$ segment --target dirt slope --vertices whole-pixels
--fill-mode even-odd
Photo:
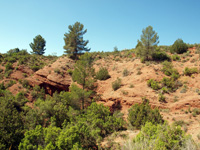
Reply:
[[[149,99],[152,107],[157,107],[160,109],[163,116],[165,120],[167,120],[171,123],[180,120],[185,122],[184,130],[191,134],[195,140],[198,140],[197,134],[200,134],[200,115],[194,116],[188,111],[192,111],[195,108],[200,108],[200,96],[197,92],[197,89],[200,89],[200,74],[195,74],[190,77],[183,75],[183,71],[185,67],[197,67],[198,63],[197,59],[199,54],[195,54],[195,50],[192,49],[190,54],[185,54],[181,55],[181,61],[173,61],[173,66],[178,70],[181,75],[180,79],[187,88],[187,92],[183,93],[181,91],[183,87],[180,87],[175,93],[164,94],[166,98],[166,103],[162,103],[158,101],[158,92],[154,90],[147,86],[147,80],[152,79],[159,81],[165,76],[161,71],[162,65],[160,64],[147,63],[145,64],[141,63],[139,59],[120,59],[119,61],[115,61],[110,57],[103,59],[97,60],[94,66],[96,71],[102,66],[107,68],[111,76],[112,77],[104,81],[98,81],[97,93],[103,95],[101,96],[102,100],[98,103],[102,103],[107,106],[111,107],[117,102],[115,101],[120,101],[122,107],[121,110],[124,113],[125,119],[128,113],[128,109],[134,104],[137,103],[141,103],[141,97],[145,97]],[[120,78],[122,82],[122,86],[117,90],[115,92],[112,88],[112,82],[118,78]],[[129,71],[128,75],[124,77],[123,75],[123,71],[125,68]]]

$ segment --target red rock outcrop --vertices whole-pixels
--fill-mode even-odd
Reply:
[[[46,66],[43,68],[34,73],[33,75],[25,79],[28,80],[30,85],[33,86],[37,85],[43,88],[44,88],[46,93],[52,95],[55,91],[60,92],[64,90],[64,91],[68,91],[72,81],[71,77],[67,71],[68,69],[73,68],[74,63],[73,60],[70,59],[66,57],[62,57],[57,60],[57,61],[50,65]]]

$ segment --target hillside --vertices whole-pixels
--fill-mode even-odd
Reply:
[[[124,114],[123,118],[127,121],[128,110],[131,106],[137,103],[142,103],[142,97],[149,99],[151,107],[154,108],[158,107],[164,119],[168,121],[170,124],[174,123],[181,125],[183,130],[187,133],[192,135],[193,139],[198,143],[199,142],[200,120],[200,74],[195,73],[190,76],[184,75],[184,70],[186,67],[190,68],[197,67],[199,54],[197,54],[195,48],[190,48],[188,52],[180,55],[179,54],[180,60],[172,61],[173,67],[178,70],[180,76],[178,80],[182,83],[175,91],[162,94],[165,96],[165,102],[159,101],[159,90],[154,90],[148,86],[147,81],[153,79],[160,82],[164,77],[168,77],[162,72],[162,62],[145,61],[145,63],[141,63],[140,59],[136,58],[133,50],[128,50],[120,52],[104,53],[93,53],[92,55],[95,61],[93,66],[96,72],[102,67],[107,67],[110,77],[109,79],[103,81],[97,80],[95,84],[97,85],[96,92],[96,99],[97,103],[101,103],[110,108],[111,112],[119,110]],[[9,90],[14,96],[20,93],[24,93],[25,97],[29,100],[26,104],[33,108],[34,104],[41,95],[46,96],[48,95],[53,96],[54,92],[69,91],[70,86],[73,82],[69,69],[73,69],[75,62],[71,59],[65,56],[57,58],[56,57],[38,56],[26,54],[21,56],[17,54],[8,55],[4,54],[1,58],[1,84],[4,84],[7,90]],[[114,91],[111,84],[118,78],[122,79],[120,88]],[[127,134],[131,137],[135,136],[138,131],[126,131],[121,134]],[[123,139],[119,138],[116,138],[116,142],[123,144]],[[23,63],[20,63],[22,58],[30,57]],[[33,66],[38,66],[38,69],[34,69]],[[12,58],[16,59],[11,61]],[[38,64],[34,64],[38,61]]]
[[[184,125],[185,131],[193,136],[194,139],[198,141],[197,136],[199,134],[200,126],[199,122],[200,120],[200,116],[192,114],[192,110],[196,108],[200,108],[200,96],[198,92],[200,88],[200,74],[194,74],[191,76],[186,76],[182,73],[186,67],[192,68],[193,67],[197,67],[198,63],[198,59],[199,55],[195,53],[196,49],[191,48],[188,53],[182,54],[180,55],[181,59],[180,61],[172,61],[174,68],[176,68],[181,76],[179,80],[184,84],[174,92],[163,94],[166,98],[166,102],[159,102],[158,98],[159,96],[159,92],[147,86],[147,81],[150,79],[154,79],[158,81],[161,81],[163,77],[167,76],[161,71],[162,67],[162,63],[148,62],[144,63],[146,64],[140,62],[140,59],[132,58],[121,58],[120,57],[118,61],[114,61],[112,57],[109,57],[102,59],[96,61],[94,66],[97,71],[100,66],[107,66],[111,78],[104,81],[98,81],[97,93],[102,95],[99,103],[103,103],[105,105],[110,107],[115,106],[116,102],[119,101],[122,107],[121,110],[124,114],[126,119],[128,113],[128,109],[134,104],[142,102],[142,97],[148,98],[152,107],[158,107],[163,115],[164,119],[172,123],[176,121],[184,121]],[[120,88],[115,91],[112,88],[112,82],[116,80],[117,78],[121,78],[122,84]],[[123,76],[124,69],[128,70],[127,76]],[[184,87],[186,87],[186,91],[183,92]]]

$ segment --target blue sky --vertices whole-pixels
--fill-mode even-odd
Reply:
[[[45,54],[56,54],[59,56],[63,54],[64,50],[63,48],[64,44],[64,33],[68,32],[68,25],[72,25],[77,21],[81,22],[87,30],[87,32],[84,36],[84,39],[89,41],[88,47],[93,51],[113,51],[113,47],[117,46],[119,50],[125,49],[134,48],[142,32],[142,29],[150,25],[152,26],[154,30],[158,33],[160,42],[159,45],[172,45],[175,40],[181,37],[185,43],[200,43],[200,8],[199,10],[200,0],[120,0],[40,0],[0,0],[0,52],[4,53],[13,48],[27,49],[30,53],[31,49],[29,45],[33,40],[34,37],[39,34],[46,40],[46,49]]]

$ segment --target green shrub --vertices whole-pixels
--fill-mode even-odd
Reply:
[[[145,63],[145,58],[143,57],[139,60],[141,60],[141,63]]]
[[[30,67],[34,72],[39,70],[40,68],[41,70],[41,66],[38,66],[34,65]]]
[[[123,71],[123,75],[124,77],[129,75],[129,71],[125,68]]]
[[[126,150],[172,150],[181,150],[186,149],[195,150],[199,149],[199,148],[193,140],[191,136],[187,136],[183,130],[182,131],[180,126],[178,126],[178,127],[174,125],[173,126],[169,126],[167,123],[160,125],[161,124],[155,125],[150,122],[148,122],[142,128],[140,132],[133,140],[129,140],[129,142],[124,145],[123,149]]]
[[[198,140],[200,140],[200,133],[198,134],[197,135]]]
[[[167,61],[165,61],[162,63],[163,67],[161,70],[165,75],[170,76],[172,74],[172,70],[171,70],[173,67],[172,63]]]
[[[191,76],[193,74],[198,73],[198,69],[196,68],[190,68],[186,67],[184,70],[184,74],[187,76]]]
[[[143,103],[141,104],[136,104],[131,107],[128,111],[129,112],[128,115],[128,120],[131,125],[137,129],[139,129],[144,125],[145,125],[146,122],[152,122],[154,124],[159,124],[164,122],[160,113],[158,109],[156,108],[157,109],[152,109],[150,105],[149,106],[149,102],[148,99],[144,98],[143,99]]]
[[[5,68],[6,66],[5,72],[9,71],[9,70],[13,69],[12,66],[12,64],[8,62],[7,64],[6,62]]]
[[[167,53],[163,51],[157,51],[153,53],[152,58],[154,61],[166,61],[164,60],[170,61],[170,59],[169,55],[165,54]]]
[[[198,89],[196,89],[196,92],[199,96],[200,94],[200,90]]]
[[[162,63],[163,67],[161,71],[166,75],[169,76],[174,76],[176,78],[180,77],[179,76],[179,74],[177,70],[173,68],[173,66],[171,62],[166,61]]]
[[[1,83],[0,84],[0,90],[5,90],[6,89],[4,85],[4,82],[3,82]]]
[[[137,75],[141,75],[142,74],[141,70],[138,70]]]
[[[29,88],[29,82],[26,80],[21,80],[21,83],[24,88]]]
[[[177,70],[175,69],[173,69],[173,71],[171,75],[171,77],[173,80],[177,80],[180,76]]]
[[[109,78],[110,78],[110,76],[108,72],[107,68],[101,67],[97,73],[96,74],[96,79],[101,80],[105,80]]]
[[[73,73],[73,70],[72,69],[68,69],[67,72],[68,72],[71,77]]]
[[[183,87],[180,92],[181,93],[186,93],[187,92],[187,88]]]
[[[159,102],[166,102],[166,100],[165,96],[161,93],[159,93],[159,97],[158,98]]]
[[[181,54],[187,51],[188,47],[186,43],[184,43],[182,39],[177,39],[171,47],[170,51],[172,52],[170,53],[176,53]]]
[[[162,93],[169,93],[169,91],[166,87],[162,87],[161,90]]]
[[[16,58],[15,58],[11,56],[12,57],[8,57],[4,59],[6,60],[4,61],[12,63],[16,62]]]
[[[194,118],[195,117],[200,114],[200,109],[199,108],[195,108],[192,110],[192,114]]]
[[[7,79],[8,78],[12,72],[12,70],[7,70],[4,75]]]
[[[176,81],[172,78],[170,78],[164,77],[161,82],[163,88],[164,87],[169,88],[167,89],[171,92],[172,92],[177,90],[179,86],[182,86],[182,84],[181,84],[177,81]]]
[[[115,91],[121,87],[121,79],[120,78],[116,78],[118,79],[113,82],[112,83],[112,87],[114,91]]]
[[[123,90],[122,91],[123,96],[124,95],[128,95],[128,92]]]
[[[177,120],[179,121],[174,121],[173,125],[174,124],[176,126],[181,126],[181,127],[186,124],[183,120]]]
[[[8,55],[13,55],[11,54],[18,53],[20,51],[19,48],[13,48],[15,49],[11,49],[8,51],[7,52]]]
[[[16,81],[12,80],[10,80],[5,86],[5,88],[11,87],[12,85],[16,84]]]
[[[173,61],[177,61],[180,60],[180,56],[176,54],[174,54],[173,56],[172,54],[172,59]]]
[[[132,84],[130,84],[129,88],[134,88],[134,85]]]
[[[149,79],[147,82],[147,85],[153,89],[154,90],[159,90],[160,88],[159,82],[158,82],[153,79]]]
[[[31,93],[32,98],[35,99],[39,99],[37,98],[44,99],[45,97],[45,91],[42,87],[41,89],[39,85],[38,87],[37,85],[33,87],[33,91]]]

